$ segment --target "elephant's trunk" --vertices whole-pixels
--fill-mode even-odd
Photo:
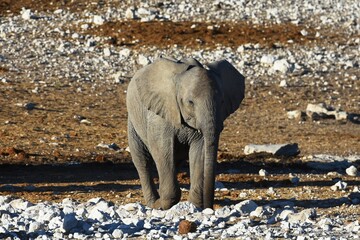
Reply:
[[[219,136],[219,127],[216,123],[218,122],[216,116],[216,112],[213,110],[211,116],[206,116],[210,118],[208,118],[205,125],[206,127],[202,130],[204,138],[204,177],[203,200],[203,205],[204,209],[207,208],[213,208],[214,196],[215,169],[215,167],[217,160],[217,156]]]

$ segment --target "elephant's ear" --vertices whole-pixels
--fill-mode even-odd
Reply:
[[[225,60],[215,62],[211,63],[208,66],[210,70],[216,73],[219,77],[219,84],[222,88],[224,97],[223,116],[223,121],[231,114],[237,110],[240,104],[244,97],[245,89],[245,78],[235,67]]]
[[[184,71],[188,68],[188,65],[170,60],[165,58],[159,58],[152,63],[139,70],[134,76],[132,80],[136,82],[136,86],[143,104],[147,109],[162,117],[173,124],[176,127],[180,127],[181,123],[181,115],[176,96],[176,75]]]

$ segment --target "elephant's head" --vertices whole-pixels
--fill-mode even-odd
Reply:
[[[209,64],[207,69],[194,59],[190,59],[182,61],[175,61],[163,58],[161,58],[144,68],[134,76],[134,80],[137,81],[137,88],[143,103],[147,108],[165,119],[169,122],[176,128],[187,126],[201,132],[204,142],[204,169],[203,208],[212,207],[214,195],[214,181],[215,177],[214,166],[216,162],[219,137],[223,127],[223,121],[238,108],[244,96],[244,78],[230,63],[225,60]]]

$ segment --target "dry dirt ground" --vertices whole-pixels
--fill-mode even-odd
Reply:
[[[359,105],[360,99],[359,92],[350,87],[338,89],[331,75],[324,73],[324,78],[328,78],[329,84],[327,92],[319,91],[317,86],[305,85],[288,90],[274,85],[251,87],[247,82],[247,91],[246,98],[239,110],[227,120],[221,137],[217,180],[223,183],[227,188],[235,190],[219,192],[215,195],[217,206],[235,203],[245,199],[252,199],[261,204],[274,200],[290,200],[300,207],[317,207],[320,214],[338,215],[342,213],[353,214],[352,218],[360,218],[360,210],[355,207],[350,207],[340,199],[349,195],[354,187],[360,185],[360,177],[350,177],[343,174],[327,175],[325,171],[316,171],[307,167],[300,159],[306,156],[316,154],[352,155],[360,153]],[[22,197],[34,202],[47,200],[52,201],[60,201],[66,197],[85,201],[92,197],[101,197],[119,203],[142,201],[141,191],[137,174],[132,164],[130,155],[124,150],[115,152],[111,150],[96,148],[99,143],[115,143],[122,148],[127,148],[125,93],[128,82],[118,85],[100,86],[101,98],[88,93],[91,85],[83,84],[84,91],[80,93],[70,86],[59,86],[41,95],[31,95],[31,83],[15,83],[11,90],[0,88],[0,194],[5,195],[9,194]],[[278,41],[287,44],[287,39],[297,39],[293,44],[298,46],[315,44],[323,45],[333,42],[341,44],[347,40],[340,34],[330,31],[321,33],[326,37],[320,43],[313,39],[314,30],[310,28],[308,37],[300,36],[300,28],[292,24],[260,26],[243,23],[222,23],[221,31],[216,29],[209,30],[206,23],[198,23],[195,29],[190,28],[194,23],[189,22],[175,23],[170,22],[154,23],[141,23],[137,21],[107,23],[97,28],[93,28],[87,34],[109,36],[109,44],[122,45],[137,49],[147,46],[163,47],[172,44],[189,48],[216,48],[217,44],[235,47],[245,43],[259,43],[272,48]],[[307,119],[301,122],[287,119],[286,110],[305,110],[307,103],[314,101],[340,105],[355,118],[346,122],[337,122],[333,119],[314,121]],[[0,5],[0,14],[18,13],[22,6],[36,10],[53,10],[59,8],[67,8],[71,11],[80,11],[89,6],[96,8],[105,3],[101,1],[37,1],[25,0],[19,1],[1,0]],[[301,151],[300,155],[292,158],[279,158],[265,155],[243,156],[243,149],[246,144],[284,143],[293,142],[298,143]],[[29,110],[13,106],[17,103],[11,99],[23,100],[42,103],[41,107]],[[339,178],[349,183],[348,190],[335,192],[329,188]],[[189,185],[189,179],[186,164],[178,177],[183,187]],[[300,181],[296,186],[289,181],[289,173],[293,173],[300,177]],[[83,116],[91,120],[91,125],[81,124],[75,115]],[[54,146],[38,140],[43,138],[55,140],[60,145]],[[337,90],[342,97],[335,99],[329,98],[329,92]],[[259,177],[258,172],[262,167],[271,174],[267,177]],[[0,66],[0,75],[9,71]],[[354,80],[351,85],[359,87],[359,80]],[[274,192],[267,191],[269,187],[274,187]],[[359,168],[360,162],[354,163]],[[122,36],[119,32],[127,32]],[[186,191],[182,199],[186,199]],[[90,5],[85,2],[95,2]],[[359,72],[353,73],[359,77]]]

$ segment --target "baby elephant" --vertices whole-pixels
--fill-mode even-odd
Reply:
[[[214,199],[215,166],[217,159],[219,136],[223,128],[223,121],[238,108],[244,96],[244,77],[226,60],[211,63],[205,68],[196,59],[189,59],[181,61],[177,61],[165,58],[160,58],[136,72],[128,87],[127,96],[128,122],[128,137],[130,150],[134,164],[138,172],[146,204],[153,208],[168,209],[180,201],[181,193],[177,180],[177,174],[180,163],[189,160],[191,187],[190,185],[189,200],[199,208],[212,208]],[[159,177],[159,191],[156,190],[150,168],[154,160]]]

